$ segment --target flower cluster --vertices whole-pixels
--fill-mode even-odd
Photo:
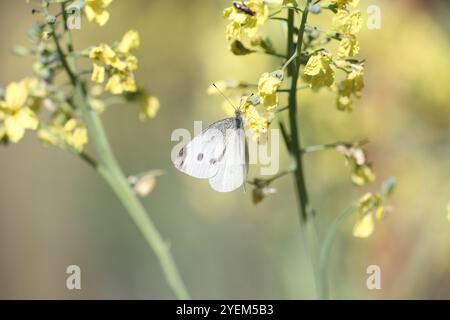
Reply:
[[[93,21],[95,21],[98,25],[103,26],[107,23],[110,17],[110,13],[105,9],[111,4],[112,0],[85,0],[85,6],[84,11],[88,20],[92,22]]]
[[[358,186],[363,186],[372,182],[375,180],[375,175],[371,167],[367,162],[367,158],[365,153],[363,149],[356,145],[350,145],[352,146],[344,145],[337,145],[336,150],[344,155],[347,163],[350,167],[352,172],[351,179],[354,184]]]
[[[387,199],[391,196],[396,186],[396,182],[395,178],[391,177],[384,182],[379,193],[367,193],[359,199],[357,206],[357,220],[353,228],[353,237],[365,238],[369,237],[373,232],[375,228],[374,220],[380,222],[391,209],[390,207],[385,204]]]
[[[8,85],[5,91],[4,97],[0,101],[0,121],[2,122],[0,125],[0,140],[15,143],[19,142],[24,136],[27,129],[32,130],[37,130],[39,123],[35,110],[39,100],[45,96],[45,90],[41,88],[37,79],[33,78],[28,78],[18,82],[13,82]]]
[[[106,85],[86,85],[87,100],[94,111],[101,113],[110,103],[110,98],[103,96],[108,92],[114,95],[121,95],[122,100],[115,100],[111,103],[134,101],[140,104],[139,118],[143,121],[155,117],[160,106],[157,98],[149,94],[143,89],[137,88],[134,75],[137,68],[137,59],[131,52],[140,46],[139,34],[133,30],[128,31],[119,42],[111,46],[103,43],[95,47],[77,52],[65,52],[61,43],[64,39],[58,26],[65,22],[60,18],[71,12],[64,6],[64,11],[54,16],[49,14],[49,2],[43,1],[40,7],[45,9],[32,11],[43,15],[43,21],[35,23],[29,30],[27,34],[32,46],[28,48],[19,46],[12,51],[19,56],[30,56],[34,58],[33,69],[35,76],[26,78],[18,82],[11,82],[4,90],[0,87],[0,141],[4,143],[16,143],[22,140],[27,130],[37,131],[37,136],[45,145],[53,145],[74,153],[82,153],[89,140],[87,130],[74,103],[74,92],[67,87],[67,82],[59,81],[58,74],[71,64],[62,59],[82,59],[88,56],[93,62],[91,80],[97,84],[103,84],[106,80]],[[107,8],[113,0],[84,0],[83,5],[84,11],[88,20],[104,26],[110,17]],[[84,82],[83,76],[85,72],[69,75],[69,82],[73,76]]]
[[[132,49],[137,49],[140,44],[139,35],[135,30],[130,30],[125,34],[120,42],[116,46],[112,47],[104,43],[90,49],[89,56],[93,63],[93,70],[91,78],[93,82],[101,84],[107,79],[105,90],[117,95],[122,94],[125,92],[135,92],[137,89],[133,72],[137,70],[137,66],[138,62],[136,57],[130,53]]]
[[[226,28],[226,37],[230,42],[229,50],[236,55],[245,55],[257,51],[256,48],[261,48],[263,52],[270,53],[274,52],[272,43],[270,39],[259,34],[259,28],[270,18],[270,9],[266,1],[262,0],[249,0],[251,1],[233,2],[233,6],[223,9],[223,15],[229,22]]]
[[[385,209],[382,204],[382,200],[381,196],[370,193],[367,193],[359,200],[357,209],[358,213],[358,217],[356,222],[353,228],[353,237],[367,238],[373,233],[374,229],[374,217],[380,222],[384,214]]]
[[[359,97],[361,92],[364,87],[364,72],[362,62],[352,59],[360,52],[360,46],[356,36],[361,29],[363,21],[360,10],[352,10],[351,7],[356,7],[359,1],[355,0],[349,1],[337,0],[325,5],[327,9],[331,9],[335,14],[333,18],[333,29],[325,34],[323,41],[310,42],[310,49],[314,49],[315,45],[334,40],[339,41],[339,45],[335,56],[323,49],[317,50],[310,53],[309,58],[304,70],[304,79],[310,83],[311,88],[315,90],[325,87],[329,87],[337,93],[336,105],[339,110],[344,111],[352,111],[353,107],[353,98]],[[337,82],[335,74],[336,70],[344,71],[344,79]],[[320,32],[312,28],[310,37],[315,38],[319,37]]]
[[[259,27],[267,21],[269,14],[269,9],[263,0],[251,0],[244,2],[234,2],[232,6],[224,9],[223,13],[223,17],[230,21],[226,28],[226,34],[227,40],[232,40],[236,39],[241,40],[244,34],[250,38],[253,38],[257,35]]]
[[[85,146],[88,142],[88,138],[87,131],[82,122],[74,118],[70,118],[69,120],[58,119],[54,119],[51,125],[41,128],[38,132],[38,136],[41,141],[49,145],[57,146],[63,149],[67,149],[68,148],[76,152],[82,152]]]
[[[272,111],[278,107],[278,90],[282,84],[284,76],[282,70],[278,70],[268,73],[263,73],[260,78],[257,87],[258,91],[257,94],[253,92],[249,93],[247,90],[253,87],[246,84],[240,83],[236,81],[218,81],[215,85],[221,92],[233,91],[237,91],[237,98],[241,101],[239,105],[247,128],[252,132],[253,136],[256,140],[263,141],[262,137],[266,134],[269,126],[274,117],[274,112]],[[209,94],[217,94],[217,88],[211,87],[207,89]]]

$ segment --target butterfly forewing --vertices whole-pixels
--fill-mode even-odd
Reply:
[[[226,132],[232,125],[234,118],[229,118],[217,122],[209,126],[185,146],[182,148],[173,161],[176,168],[185,173],[196,178],[205,179],[210,178],[216,175],[219,168],[219,164],[223,159],[226,148]]]

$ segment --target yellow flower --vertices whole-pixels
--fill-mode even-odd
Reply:
[[[375,195],[371,193],[367,193],[359,200],[358,205],[358,217],[353,229],[353,237],[367,238],[373,233],[374,229],[374,224],[373,215],[375,215],[379,218],[383,215],[380,212],[380,207],[383,211],[382,200],[379,195]]]
[[[58,146],[63,149],[66,149],[68,146],[77,152],[82,152],[85,146],[88,142],[88,135],[86,129],[81,122],[73,118],[71,118],[63,125],[55,123],[49,126],[39,129],[38,134],[38,138],[43,142],[47,144],[52,145]]]
[[[122,94],[124,91],[122,85],[120,76],[117,74],[109,78],[109,79],[105,87],[106,90],[109,91],[114,94]]]
[[[373,233],[374,229],[374,223],[372,215],[364,215],[358,219],[353,228],[353,236],[355,237],[362,238],[366,238],[370,236]]]
[[[29,96],[27,85],[27,81],[24,80],[19,83],[13,82],[7,86],[5,93],[4,101],[0,101],[0,107],[1,115],[0,119],[4,121],[4,134],[11,142],[16,143],[22,139],[25,133],[26,129],[36,130],[39,123],[37,116],[26,104]]]
[[[331,0],[331,3],[334,4],[340,9],[346,8],[349,5],[355,7],[358,5],[359,1],[360,0]]]
[[[330,54],[324,51],[319,51],[310,57],[305,67],[304,71],[305,79],[309,82],[312,89],[316,90],[324,86],[331,86],[334,82],[335,75],[334,71],[331,67],[332,58]]]
[[[248,103],[243,109],[243,117],[248,128],[253,134],[253,139],[258,140],[267,133],[268,127],[270,123],[274,116],[273,112],[266,112],[261,116],[254,105]]]
[[[352,182],[358,186],[363,186],[368,184],[374,181],[375,179],[375,175],[372,169],[369,165],[363,164],[365,165],[354,165],[353,168],[352,172],[353,171],[351,176]]]
[[[339,58],[353,57],[354,56],[358,54],[360,50],[360,46],[358,41],[354,35],[348,35],[341,40],[338,49],[338,54]]]
[[[149,119],[153,119],[156,115],[160,107],[160,103],[158,99],[156,97],[149,95],[143,95],[140,100],[140,109],[139,118],[142,122]]]
[[[338,83],[337,86],[338,95],[337,100],[337,108],[342,111],[352,111],[352,104],[353,106],[352,96],[359,97],[364,86],[364,71],[362,66],[356,65],[352,65],[353,70],[347,74],[347,78]]]
[[[43,98],[47,95],[47,91],[45,86],[43,82],[36,77],[28,77],[23,80],[24,81],[28,91],[29,95],[35,98]]]
[[[226,29],[226,35],[228,40],[241,38],[243,31],[250,38],[254,37],[257,33],[260,26],[266,22],[269,16],[269,9],[263,0],[251,0],[244,3],[237,2],[231,7],[224,9],[223,16],[230,21]]]
[[[340,145],[336,147],[336,151],[340,153],[344,154],[348,165],[350,165],[352,171],[351,178],[352,182],[358,186],[362,186],[370,183],[375,180],[375,175],[372,169],[368,163],[367,165],[367,159],[364,150],[359,147],[355,146],[350,146]]]
[[[124,54],[128,54],[131,50],[139,48],[140,44],[140,40],[138,32],[134,30],[130,30],[124,35],[117,48],[117,51]]]
[[[85,0],[85,12],[86,16],[89,21],[95,21],[98,25],[103,26],[107,23],[110,17],[110,16],[109,12],[104,9],[109,6],[112,1],[113,0]]]
[[[353,65],[353,69],[347,76],[347,77],[342,83],[340,90],[347,95],[354,94],[358,96],[364,87],[364,71],[362,66],[359,66],[355,65],[354,67]]]
[[[341,95],[338,94],[337,99],[336,106],[337,104],[337,109],[343,111],[352,111],[353,109],[353,101],[349,96]]]
[[[345,35],[353,35],[357,33],[361,30],[363,21],[361,13],[358,9],[352,12],[345,10],[339,10],[333,18],[333,25],[335,30],[344,34]]]
[[[102,66],[96,63],[94,63],[93,66],[93,70],[91,78],[92,81],[98,83],[103,83],[105,78],[105,68]]]
[[[98,46],[91,49],[88,56],[94,61],[93,72],[91,76],[91,81],[102,84],[107,76],[108,80],[105,86],[106,90],[114,94],[122,94],[126,92],[134,92],[137,90],[133,72],[137,70],[138,66],[138,62],[137,58],[129,53],[129,51],[138,47],[139,45],[139,36],[136,31],[130,30],[123,37],[117,48],[113,49],[108,45],[103,43]]]
[[[83,124],[77,120],[73,118],[66,122],[63,128],[64,136],[66,143],[71,146],[77,151],[79,152],[83,151],[84,146],[88,143],[88,138],[87,131]]]
[[[281,85],[283,80],[283,71],[279,70],[269,73],[264,73],[261,77],[258,84],[258,90],[261,101],[268,110],[275,109],[278,105],[278,98],[277,91]]]
[[[99,46],[91,48],[89,52],[89,58],[97,62],[110,65],[114,64],[117,59],[115,51],[108,45],[102,42]]]

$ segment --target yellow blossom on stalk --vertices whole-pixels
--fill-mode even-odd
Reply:
[[[336,147],[336,151],[337,151],[345,156],[347,164],[350,165],[352,171],[351,178],[352,182],[358,186],[362,186],[372,182],[375,180],[375,175],[371,167],[367,162],[367,158],[364,150],[356,146],[352,146],[340,145]]]
[[[38,138],[43,142],[50,145],[54,145],[64,149],[68,146],[72,148],[78,152],[82,152],[85,146],[88,142],[88,136],[87,131],[83,124],[79,121],[73,118],[67,121],[64,125],[58,124],[53,124],[49,126],[39,129],[38,134]]]
[[[447,218],[450,222],[450,203],[449,201],[447,208]]]
[[[153,119],[156,115],[160,107],[160,103],[158,99],[156,97],[149,95],[144,94],[140,99],[140,107],[139,118],[142,122],[149,119]]]
[[[368,184],[374,181],[375,179],[375,175],[372,169],[369,165],[363,164],[365,165],[354,165],[352,170],[352,174],[351,176],[352,182],[358,186],[363,186]]]
[[[251,38],[256,35],[260,26],[266,22],[269,16],[269,9],[263,0],[250,0],[242,3],[238,2],[232,6],[224,9],[223,14],[224,18],[228,19],[230,22],[226,28],[226,32],[227,40],[236,39],[241,39],[242,34],[244,31],[246,35]]]
[[[347,95],[353,94],[358,96],[364,87],[364,71],[362,66],[354,66],[352,71],[348,74],[346,79],[342,81],[340,91],[341,91]]]
[[[95,47],[94,47],[90,50],[89,55],[90,59],[94,60],[95,61],[110,65],[114,63],[116,60],[116,54],[114,50],[108,45],[102,42],[99,46]]]
[[[36,77],[28,77],[23,80],[25,84],[30,97],[31,96],[34,98],[43,98],[47,95],[47,91],[44,84]]]
[[[310,57],[304,69],[305,80],[309,82],[312,89],[316,90],[320,88],[325,86],[330,87],[334,82],[335,77],[335,73],[331,66],[332,58],[330,54],[324,51],[318,51]]]
[[[136,84],[134,78],[132,74],[113,74],[115,75],[111,76],[107,83],[105,87],[106,90],[111,92],[113,94],[120,95],[118,94],[123,94],[125,92],[133,92],[137,90]]]
[[[140,45],[140,40],[138,32],[134,30],[130,30],[124,35],[117,48],[117,51],[124,54],[127,54],[131,51],[129,50],[138,49]]]
[[[362,16],[360,11],[356,10],[352,12],[345,10],[338,10],[336,14],[333,18],[333,25],[335,30],[344,34],[345,35],[352,35],[357,34],[361,30],[363,22]]]
[[[364,86],[364,71],[362,66],[356,65],[352,65],[353,71],[349,72],[346,78],[337,84],[338,97],[337,98],[337,109],[344,111],[352,111],[352,104],[353,106],[352,96],[359,97]]]
[[[107,7],[111,4],[112,0],[85,0],[85,7],[84,9],[86,16],[89,21],[95,21],[98,25],[103,26],[107,23],[110,17],[110,16],[109,12],[105,10],[106,8]]]
[[[93,70],[91,78],[92,81],[96,83],[103,83],[105,79],[105,68],[102,66],[98,64],[94,63],[93,66]]]
[[[106,44],[101,44],[98,46],[90,49],[89,56],[93,61],[93,71],[91,77],[92,82],[103,83],[107,77],[108,80],[104,88],[114,94],[122,94],[126,92],[135,92],[137,89],[133,72],[137,70],[138,66],[138,61],[136,57],[130,53],[130,51],[139,47],[139,35],[136,31],[131,30],[124,35],[117,47],[113,48]]]
[[[39,122],[37,117],[33,110],[27,106],[29,94],[26,81],[25,80],[18,83],[14,82],[8,85],[5,92],[4,100],[0,101],[0,120],[3,121],[3,128],[4,132],[3,135],[7,137],[11,142],[16,143],[22,139],[25,133],[26,129],[36,130],[38,126]]]
[[[283,81],[283,71],[279,70],[269,73],[264,73],[261,77],[258,84],[258,90],[261,101],[268,110],[275,109],[278,105],[278,98],[277,91],[281,85]]]
[[[253,139],[258,140],[267,133],[268,127],[274,116],[273,112],[267,112],[262,115],[258,112],[255,106],[250,104],[245,107],[243,114],[243,117],[248,128],[253,134]]]
[[[75,119],[71,119],[67,121],[63,128],[64,136],[65,140],[67,144],[73,147],[80,153],[88,142],[88,137],[86,129],[81,122]]]
[[[360,47],[359,42],[354,35],[348,35],[341,40],[338,49],[338,54],[339,58],[353,57],[354,56],[358,54],[360,50]]]
[[[383,215],[384,207],[382,204],[382,199],[379,195],[375,195],[371,193],[367,193],[359,200],[358,205],[358,217],[356,222],[353,228],[353,237],[365,238],[369,237],[374,231],[374,216],[379,220]]]
[[[359,1],[360,0],[331,0],[331,3],[335,5],[340,9],[346,8],[349,5],[355,7],[358,5]]]

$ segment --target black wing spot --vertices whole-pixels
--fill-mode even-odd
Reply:
[[[215,165],[217,162],[217,160],[215,159],[211,159],[210,162],[211,165]]]
[[[197,157],[197,159],[198,161],[202,161],[204,156],[203,153],[199,153]]]
[[[183,157],[183,156],[185,152],[185,148],[181,148],[183,149],[180,149],[179,153],[179,157]]]
[[[223,151],[218,160],[220,161],[224,158],[226,151],[226,146]]]

